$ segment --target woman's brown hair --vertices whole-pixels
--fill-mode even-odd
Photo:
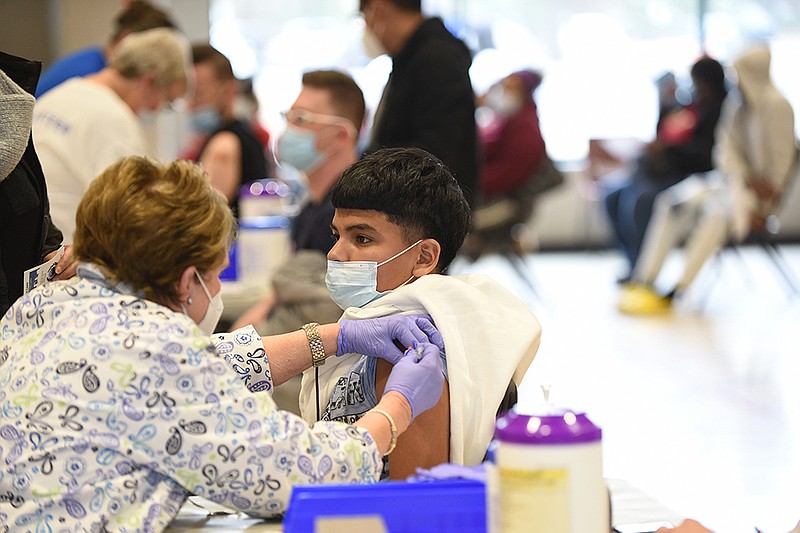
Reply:
[[[202,168],[188,161],[178,161],[165,165],[143,157],[126,157],[106,169],[91,184],[78,206],[74,239],[74,251],[79,260],[98,264],[112,279],[130,284],[136,290],[143,291],[147,298],[162,303],[178,303],[178,282],[183,271],[190,266],[195,266],[202,274],[222,264],[235,237],[235,221],[223,196],[211,186],[208,176]]]

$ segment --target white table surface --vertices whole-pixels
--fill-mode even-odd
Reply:
[[[252,533],[281,532],[282,528],[280,519],[266,520],[249,516],[243,513],[239,513],[198,497],[190,497],[177,516],[165,531],[169,533],[175,533],[188,531],[199,532],[230,532],[245,531]]]

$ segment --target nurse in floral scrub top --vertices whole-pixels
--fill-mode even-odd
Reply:
[[[74,279],[45,284],[19,299],[0,321],[0,521],[12,531],[160,531],[166,527],[189,495],[198,495],[258,517],[284,513],[293,484],[372,482],[380,476],[382,459],[414,417],[437,403],[444,384],[438,346],[442,338],[423,315],[325,325],[309,324],[297,332],[261,339],[251,325],[234,332],[210,336],[222,310],[219,275],[227,264],[227,253],[235,233],[234,220],[223,197],[212,188],[203,170],[187,161],[164,165],[132,156],[109,167],[94,181],[78,207],[74,250],[81,263]],[[298,417],[277,409],[270,395],[272,387],[332,355],[355,351],[387,359],[395,365],[382,401],[355,425],[322,421],[311,427]],[[419,362],[397,346],[423,345],[424,356]]]

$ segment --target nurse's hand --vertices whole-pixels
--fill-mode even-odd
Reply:
[[[404,352],[415,343],[431,343],[437,346],[440,350],[444,350],[444,344],[441,336],[434,326],[430,316],[422,314],[415,315],[396,315],[374,319],[356,320],[341,320],[337,346],[337,355],[353,353],[384,359],[393,365],[397,363],[403,356]]]
[[[411,406],[412,420],[421,413],[435,406],[441,397],[444,384],[443,368],[439,349],[436,345],[428,343],[413,343],[416,348],[411,348],[397,361],[388,378],[384,391],[384,395],[390,391],[398,392],[406,398]]]

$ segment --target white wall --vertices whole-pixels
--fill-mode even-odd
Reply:
[[[111,36],[114,18],[124,5],[124,0],[1,0],[0,5],[0,50],[43,62],[46,67],[56,59],[79,48],[90,45],[106,43]],[[151,0],[157,5],[169,11],[176,23],[190,41],[202,41],[208,39],[209,24],[208,15],[210,0]]]

